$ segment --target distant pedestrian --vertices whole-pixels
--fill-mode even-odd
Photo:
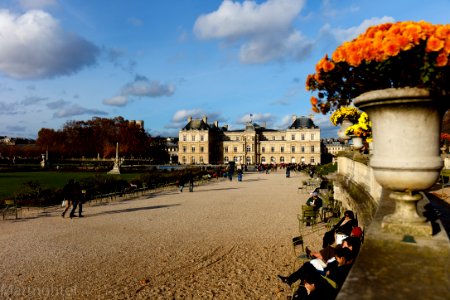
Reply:
[[[241,168],[237,170],[237,178],[239,182],[241,182],[243,177],[243,172],[242,168]]]
[[[191,171],[188,175],[189,187],[189,192],[193,192],[194,186],[194,177]]]
[[[74,187],[75,183],[74,179],[70,179],[68,183],[64,186],[63,190],[64,198],[66,201],[66,205],[64,210],[62,213],[62,217],[64,218],[66,213],[73,204],[74,194]]]
[[[234,172],[234,165],[230,164],[229,164],[227,172],[228,174],[229,181],[233,181],[232,180]]]
[[[286,166],[286,178],[289,178],[290,176],[290,167],[288,166]]]
[[[179,179],[178,185],[179,187],[179,191],[182,192],[183,192],[184,187],[186,179],[184,174],[181,174],[180,178]]]
[[[75,212],[77,207],[79,208],[78,215],[78,217],[84,217],[82,214],[82,208],[83,204],[81,194],[81,190],[80,186],[78,182],[73,181],[71,184],[71,190],[73,203],[71,212],[70,213],[70,218],[72,218],[75,216]]]

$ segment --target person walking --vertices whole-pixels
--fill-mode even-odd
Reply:
[[[241,182],[243,177],[243,172],[242,168],[239,168],[237,171],[237,178],[239,182]]]
[[[189,192],[193,192],[194,184],[194,177],[191,171],[188,176],[189,186]]]
[[[70,218],[72,218],[75,216],[75,212],[77,207],[79,208],[78,215],[79,218],[84,217],[82,214],[82,206],[83,204],[81,194],[81,190],[80,186],[78,182],[73,182],[71,189],[72,191],[73,206],[71,211],[70,214]]]
[[[68,183],[64,186],[63,190],[64,198],[66,201],[66,205],[64,211],[63,211],[61,216],[64,218],[66,213],[73,204],[73,196],[74,183],[75,185],[74,179],[70,179]]]
[[[182,193],[184,188],[185,182],[185,175],[182,173],[180,176],[178,183],[180,193],[181,191]]]

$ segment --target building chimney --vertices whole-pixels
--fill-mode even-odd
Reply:
[[[188,122],[191,122],[192,120],[192,116],[189,116],[188,118]]]
[[[218,121],[214,121],[214,127],[220,127],[218,125]]]
[[[295,122],[297,118],[297,116],[295,115],[292,116],[292,121]]]
[[[202,116],[202,119],[205,124],[207,124],[207,116]]]

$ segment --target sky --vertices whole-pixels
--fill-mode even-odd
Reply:
[[[90,120],[95,117],[110,118],[120,116],[128,120],[143,120],[146,131],[153,136],[176,137],[190,115],[196,119],[207,115],[209,124],[216,121],[232,130],[244,128],[246,122],[251,121],[273,129],[287,129],[294,116],[313,116],[313,120],[322,130],[322,137],[335,137],[338,129],[331,124],[328,115],[313,114],[309,101],[312,94],[305,90],[305,81],[308,74],[314,73],[316,63],[326,54],[330,54],[343,42],[354,38],[369,26],[387,22],[424,20],[436,24],[449,23],[450,0],[376,0],[263,0],[253,1],[229,0],[0,0],[0,136],[18,137],[36,139],[41,128],[61,130],[68,121]]]

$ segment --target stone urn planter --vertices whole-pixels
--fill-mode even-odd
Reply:
[[[353,136],[352,138],[353,144],[352,146],[354,150],[359,150],[364,147],[363,143],[363,139],[361,137]]]
[[[395,213],[384,217],[382,224],[384,230],[395,233],[417,235],[432,235],[431,224],[425,222],[425,219],[417,214],[417,203],[423,198],[419,192],[430,188],[438,179],[443,162],[440,156],[439,141],[442,118],[447,108],[447,101],[441,97],[432,97],[428,90],[416,88],[391,89],[377,90],[365,93],[355,99],[355,105],[369,114],[372,121],[373,141],[373,154],[370,161],[370,165],[373,169],[375,178],[382,187],[394,191],[390,194],[390,198],[396,201]]]
[[[341,126],[337,133],[339,138],[340,139],[345,141],[350,139],[350,136],[346,135],[345,132],[347,128],[353,125],[353,124],[350,120],[346,119],[345,118],[342,122]]]

